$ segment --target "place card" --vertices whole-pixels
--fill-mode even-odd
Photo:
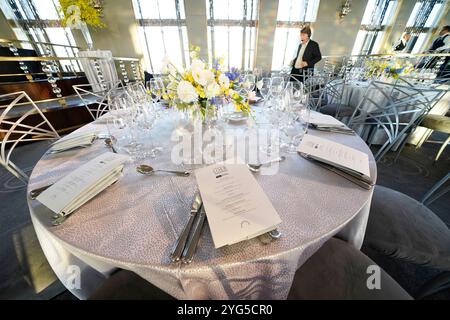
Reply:
[[[256,237],[274,229],[281,223],[281,219],[268,198],[258,183],[245,164],[216,164],[196,170],[195,174],[203,202],[215,247],[218,248],[236,243]]]
[[[36,199],[55,213],[62,215],[69,214],[84,204],[121,177],[124,164],[129,158],[129,156],[106,152],[76,169],[58,181],[39,195]]]
[[[303,153],[314,159],[318,160],[336,167],[355,172],[370,180],[369,158],[367,154],[358,150],[343,145],[327,139],[321,138],[308,134],[306,134],[303,138],[298,148],[298,152]]]

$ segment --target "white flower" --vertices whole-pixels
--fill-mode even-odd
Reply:
[[[195,89],[190,82],[182,80],[178,85],[177,90],[177,94],[180,100],[184,103],[190,103],[196,101],[198,97],[198,95]]]
[[[263,86],[263,81],[261,80],[257,82],[256,86],[258,90],[261,90]]]
[[[170,63],[170,59],[167,55],[163,58],[162,63],[161,72],[162,74],[166,74],[169,73],[169,66],[171,62]]]
[[[205,63],[198,59],[193,59],[191,63],[191,70],[193,74],[195,73],[199,73],[205,69]]]
[[[235,91],[236,90],[230,89],[229,92],[229,96],[232,97],[234,95]]]
[[[199,84],[203,86],[205,86],[210,82],[214,81],[214,73],[210,70],[201,70],[197,72],[192,71],[192,75],[195,81]]]
[[[248,98],[249,102],[250,100],[255,101],[256,99],[256,92],[254,91],[250,91],[248,94]]]
[[[215,80],[214,82],[211,82],[206,86],[205,93],[206,98],[212,98],[217,96],[220,92],[220,87]]]
[[[229,88],[230,82],[229,78],[224,74],[221,74],[218,79],[219,82],[222,87],[226,89]]]

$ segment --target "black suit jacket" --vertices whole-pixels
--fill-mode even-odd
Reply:
[[[307,62],[308,66],[304,69],[313,69],[315,64],[319,62],[322,58],[320,50],[319,45],[318,43],[312,40],[310,40],[307,46],[303,55],[303,61]],[[293,62],[293,64],[291,73],[297,73],[297,74],[301,73],[300,69],[296,69],[295,66],[302,44],[300,44],[298,48],[296,56]]]

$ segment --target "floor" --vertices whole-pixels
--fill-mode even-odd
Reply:
[[[75,299],[57,279],[49,265],[40,247],[31,223],[26,202],[26,193],[25,186],[16,179],[3,168],[0,168],[0,291],[0,299]],[[393,155],[389,154],[378,164],[378,184],[398,190],[416,199],[421,199],[427,190],[450,171],[450,148],[445,151],[439,162],[433,164],[433,159],[440,146],[436,144],[428,143],[418,150],[411,146],[407,146],[403,151],[397,162],[393,162]],[[21,147],[20,158],[15,159],[17,165],[29,172],[48,147],[48,142]],[[450,192],[432,204],[429,207],[450,227]],[[439,136],[434,138],[443,139]]]

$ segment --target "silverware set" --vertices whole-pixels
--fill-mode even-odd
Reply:
[[[303,158],[314,163],[319,166],[337,174],[346,179],[365,189],[370,190],[375,185],[374,183],[355,171],[350,170],[346,170],[343,168],[339,168],[323,162],[308,155],[303,153],[299,153]]]
[[[180,261],[185,264],[191,263],[192,261],[198,245],[206,219],[206,214],[199,190],[195,194],[191,209],[189,218],[183,230],[178,238],[170,255],[171,261],[175,263]],[[274,240],[281,238],[281,233],[276,229],[257,237],[264,244],[268,244]]]
[[[173,250],[170,256],[171,261],[174,262],[191,263],[200,238],[203,227],[206,217],[206,213],[204,208],[202,199],[199,191],[197,191],[194,198],[191,208],[189,219],[182,232],[178,238],[176,242]]]
[[[310,123],[309,126],[310,127],[315,130],[328,132],[335,133],[345,134],[350,135],[354,135],[356,134],[355,131],[349,128],[344,127],[330,126],[319,126]]]

